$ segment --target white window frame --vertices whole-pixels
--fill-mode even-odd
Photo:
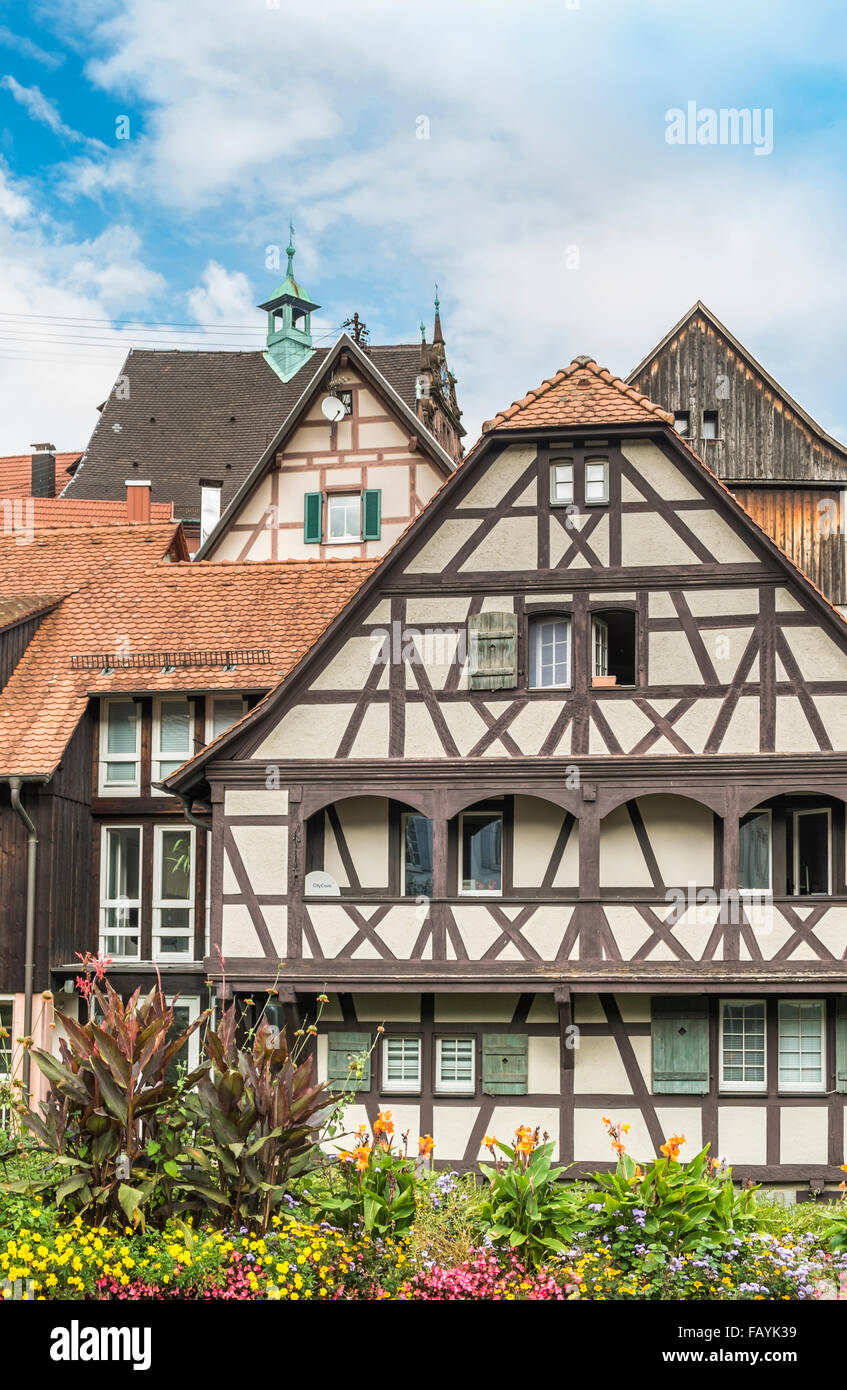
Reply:
[[[608,676],[608,653],[609,649],[608,636],[608,623],[602,618],[592,615],[591,623],[592,639],[592,672],[594,678]],[[603,669],[598,669],[598,642],[598,638],[602,656]]]
[[[158,824],[153,827],[154,840],[152,900],[152,960],[170,963],[193,963],[196,959],[194,945],[195,930],[196,880],[196,829],[192,826],[177,823],[173,824]],[[166,899],[161,896],[161,881],[163,836],[166,832],[188,834],[191,860],[190,877],[190,895],[188,899]],[[189,928],[161,928],[161,912],[169,908],[187,909],[189,916]],[[175,936],[188,940],[189,952],[171,953],[159,951],[158,943],[162,935]]]
[[[826,1093],[827,1077],[827,1015],[826,1004],[823,999],[809,998],[793,998],[780,1000],[778,1004],[777,1043],[778,1052],[777,1061],[777,1083],[778,1093],[782,1095],[799,1094],[822,1094]],[[814,1005],[818,1008],[820,1023],[820,1039],[821,1077],[819,1082],[782,1082],[782,1019],[784,1006]],[[800,1055],[802,1063],[802,1050]]]
[[[598,506],[609,505],[609,458],[604,456],[585,457],[584,464],[584,482],[583,486],[585,506]],[[604,493],[603,497],[588,498],[588,468],[593,465],[603,465],[603,477]]]
[[[387,1033],[383,1035],[382,1080],[382,1093],[420,1093],[422,1086],[422,1039],[420,1035],[412,1034],[391,1034]],[[417,1075],[414,1079],[389,1080],[388,1069],[390,1043],[399,1041],[406,1042],[414,1042],[417,1047]]]
[[[502,859],[504,818],[502,810],[490,812],[469,811],[460,813],[459,818],[459,843],[458,847],[459,871],[459,895],[469,897],[491,897],[498,898],[502,897],[503,865]],[[464,824],[466,816],[476,817],[482,815],[488,815],[500,818],[501,848],[501,860],[500,873],[501,887],[497,889],[476,889],[464,887],[465,878],[464,851]]]
[[[719,1052],[719,1093],[766,1094],[768,1073],[767,1062],[767,1002],[765,998],[750,997],[720,999]],[[764,1011],[763,1024],[763,1077],[761,1081],[734,1081],[725,1079],[724,1072],[724,1013],[727,1005],[743,1006],[754,1005],[761,1005]]]
[[[214,706],[217,701],[235,701],[241,699],[241,715],[237,717],[242,718],[247,711],[247,701],[243,696],[233,695],[221,694],[211,696],[207,699],[205,729],[206,744],[211,742],[215,736],[214,731]]]
[[[361,544],[362,540],[362,490],[351,489],[350,491],[328,492],[326,496],[326,506],[325,545]],[[345,535],[341,537],[334,537],[331,533],[331,515],[333,502],[343,500],[348,501],[352,498],[357,498],[359,506],[359,512],[358,533],[354,535]]]
[[[201,1011],[201,1001],[200,996],[179,994],[179,996],[171,995],[166,995],[165,1001],[168,1006],[187,1006],[189,1011],[188,1024],[195,1022],[199,1018]],[[200,1055],[200,1035],[202,1030],[197,1029],[188,1040],[187,1053],[180,1056],[179,1061],[185,1056],[189,1070],[193,1070],[199,1065]]]
[[[136,936],[138,940],[138,954],[114,956],[115,965],[130,961],[136,962],[142,960],[142,924],[144,881],[144,825],[137,823],[104,824],[101,828],[100,861],[100,881],[99,940],[101,953],[106,954],[106,937],[123,937]],[[109,863],[109,832],[137,830],[139,834],[139,895],[137,899],[107,898]],[[107,909],[121,906],[138,909],[138,927],[107,927]]]
[[[151,783],[162,781],[161,764],[175,762],[177,756],[173,752],[163,751],[161,747],[162,724],[161,720],[162,706],[167,703],[187,703],[189,714],[189,727],[188,748],[183,761],[187,761],[194,755],[195,701],[177,692],[173,692],[166,695],[155,697],[153,704],[151,747]]]
[[[475,1094],[476,1082],[476,1039],[470,1034],[453,1034],[436,1037],[436,1055],[435,1092],[441,1094],[454,1094],[471,1095]],[[442,1047],[445,1042],[453,1043],[460,1042],[469,1042],[471,1046],[471,1075],[469,1080],[444,1080],[442,1073]]]
[[[529,684],[528,688],[532,690],[572,689],[573,662],[572,620],[570,613],[556,614],[532,616],[529,622],[528,640],[532,647],[540,648],[542,630],[546,624],[565,624],[567,631],[567,681],[563,683],[539,684]],[[536,649],[534,656],[536,675],[540,672],[540,652]],[[533,651],[529,651],[529,667],[531,672],[533,661]]]
[[[743,888],[739,886],[739,894],[744,897],[758,897],[763,894],[772,897],[773,893],[773,823],[772,808],[766,807],[754,807],[743,815],[765,814],[768,818],[769,869],[768,884],[767,888]],[[739,821],[739,838],[741,829],[741,817]]]
[[[575,479],[574,475],[575,467],[573,459],[559,459],[552,462],[550,466],[550,506],[569,506],[574,504],[575,498]],[[570,495],[566,497],[556,496],[559,483],[557,475],[559,469],[567,469],[570,473],[569,487]]]
[[[832,807],[806,807],[795,809],[791,811],[793,822],[793,851],[792,880],[795,890],[793,896],[799,898],[816,898],[832,896]],[[827,823],[827,863],[828,871],[827,888],[824,893],[810,894],[800,894],[796,892],[799,870],[799,841],[797,831],[799,818],[808,815],[825,815]]]
[[[141,770],[141,736],[142,716],[140,704],[131,694],[101,697],[100,707],[98,790],[101,796],[138,796],[140,792]],[[117,754],[108,752],[108,729],[109,709],[112,704],[134,704],[136,712],[136,746],[133,754]],[[132,781],[108,782],[108,768],[113,763],[134,763],[136,775]]]

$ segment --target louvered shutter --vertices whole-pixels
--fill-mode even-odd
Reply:
[[[499,1095],[526,1094],[528,1090],[528,1039],[526,1035],[506,1034],[487,1034],[482,1037],[482,1091],[486,1094]]]
[[[653,1093],[662,1093],[706,1094],[709,1089],[709,1025],[707,1000],[682,996],[654,997],[652,1003],[652,1043]]]
[[[308,544],[320,544],[322,539],[322,495],[319,491],[305,494],[304,525],[304,542]]]
[[[364,489],[362,496],[362,539],[366,541],[371,540],[379,540],[381,535],[381,489]]]
[[[336,1032],[328,1034],[328,1064],[327,1077],[329,1088],[362,1091],[370,1090],[371,1081],[371,1058],[369,1054],[364,1064],[362,1076],[358,1079],[349,1072],[352,1059],[371,1048],[371,1034],[354,1032]]]
[[[837,996],[836,1003],[836,1044],[835,1048],[836,1068],[835,1089],[837,1093],[847,1093],[847,996]]]
[[[486,612],[470,617],[468,624],[470,689],[475,690],[491,690],[513,688],[517,685],[517,618],[514,613],[502,612]]]

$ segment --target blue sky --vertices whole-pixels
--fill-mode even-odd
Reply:
[[[282,0],[76,0],[23,6],[0,1],[0,453],[23,452],[44,438],[65,449],[83,446],[129,345],[261,346],[264,317],[254,309],[277,279],[266,248],[285,245],[289,214],[297,226],[297,275],[322,307],[315,330],[327,342],[355,309],[369,322],[373,341],[415,341],[421,316],[431,325],[433,281],[440,285],[443,320],[471,442],[484,419],[584,351],[624,375],[699,296],[828,430],[847,439],[847,406],[842,388],[847,270],[844,265],[847,15],[839,0],[800,7],[777,0],[720,0],[698,7],[653,0],[431,0],[424,6],[387,0],[321,0],[310,6]],[[750,146],[668,145],[666,112],[694,101],[698,108],[772,110],[773,150],[761,156]],[[116,139],[120,117],[128,118],[130,139]]]

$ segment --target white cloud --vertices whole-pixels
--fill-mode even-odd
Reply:
[[[80,143],[99,151],[105,151],[106,147],[98,140],[92,139],[68,126],[62,119],[56,103],[44,95],[38,86],[26,87],[20,84],[10,73],[0,77],[0,86],[9,92],[15,101],[27,111],[31,119],[46,126],[59,137],[72,143]]]
[[[0,26],[0,45],[18,53],[24,57],[50,69],[58,68],[64,61],[64,54],[46,51],[27,37],[16,33],[5,26]]]
[[[261,329],[261,321],[256,312],[256,301],[247,278],[242,272],[230,272],[212,259],[203,270],[200,284],[187,292],[186,298],[192,319],[205,326],[227,325],[248,323],[256,317],[257,329]]]

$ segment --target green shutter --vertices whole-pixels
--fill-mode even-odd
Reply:
[[[708,1000],[694,997],[673,996],[669,997],[654,997],[652,1001],[652,1045],[653,1093],[706,1094],[709,1090],[709,1033]]]
[[[322,537],[322,492],[305,493],[304,536],[304,542],[308,544],[321,543]]]
[[[513,688],[517,686],[517,616],[512,612],[484,612],[470,618],[468,624],[470,671],[470,689],[475,690],[491,690]]]
[[[837,1093],[847,1093],[847,996],[842,995],[836,998],[836,1068],[835,1089]]]
[[[362,1077],[356,1078],[350,1074],[350,1063],[353,1058],[370,1049],[372,1040],[370,1033],[330,1032],[328,1036],[328,1062],[327,1077],[329,1088],[365,1091],[370,1090],[371,1080],[371,1058],[369,1054],[364,1064]]]
[[[381,489],[364,489],[362,496],[362,539],[366,541],[371,540],[379,540],[381,535]]]
[[[528,1036],[512,1034],[485,1034],[482,1040],[482,1090],[484,1094],[499,1095],[517,1095],[528,1094]]]

